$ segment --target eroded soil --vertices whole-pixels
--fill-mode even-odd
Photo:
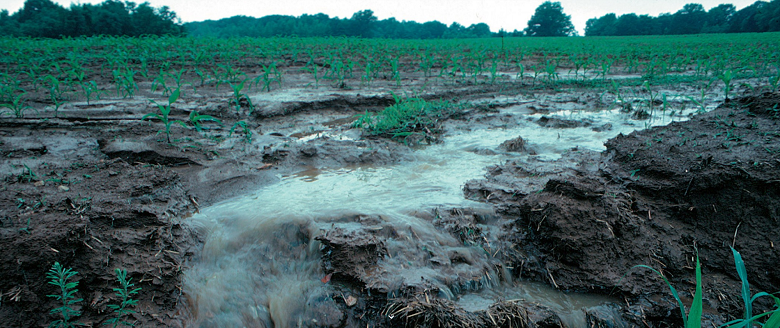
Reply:
[[[174,104],[171,116],[183,120],[194,110],[221,120],[221,125],[206,122],[204,132],[174,126],[169,145],[159,123],[140,119],[157,108],[141,100],[105,100],[67,105],[52,119],[45,110],[25,118],[0,120],[0,149],[3,180],[0,186],[0,246],[0,322],[9,327],[43,327],[56,318],[48,312],[58,305],[44,276],[55,261],[78,272],[79,324],[98,327],[113,315],[107,305],[116,304],[114,268],[123,268],[141,290],[137,307],[130,320],[143,327],[186,326],[193,314],[182,291],[182,273],[200,249],[202,238],[185,219],[206,205],[249,192],[301,171],[362,165],[387,165],[409,160],[415,150],[401,143],[383,138],[370,138],[351,126],[355,115],[379,110],[393,103],[388,80],[370,90],[310,89],[302,81],[298,89],[250,96],[255,107],[251,112],[245,99],[237,109],[224,93],[204,90]],[[691,283],[694,249],[698,249],[704,268],[707,319],[719,324],[740,313],[738,282],[728,246],[733,245],[743,254],[754,290],[777,291],[779,278],[772,268],[779,260],[774,244],[780,241],[778,225],[778,95],[774,93],[726,102],[721,108],[684,122],[611,139],[605,153],[573,150],[554,163],[524,159],[489,168],[487,177],[465,185],[465,197],[493,204],[495,216],[460,208],[428,214],[436,226],[471,245],[487,244],[496,252],[491,263],[502,281],[532,279],[563,290],[615,295],[625,300],[627,306],[606,305],[587,310],[589,325],[679,325],[673,303],[656,276],[631,266],[644,263],[663,269],[687,298]],[[356,234],[333,229],[316,238],[323,246],[324,283],[342,284],[328,297],[333,304],[322,310],[318,326],[418,326],[447,327],[520,326],[559,327],[562,319],[549,308],[523,301],[503,300],[479,311],[468,311],[437,293],[425,280],[389,291],[387,277],[372,274],[385,255],[382,238],[392,238],[392,231],[363,230]],[[422,98],[472,102],[446,129],[506,128],[525,113],[558,110],[589,110],[606,107],[598,92],[547,90],[520,85],[438,85],[418,94]],[[534,145],[525,144],[522,137],[507,141],[501,150],[532,155]],[[429,259],[443,266],[467,266],[469,259],[455,253]],[[537,124],[558,130],[589,123],[544,119]],[[516,115],[496,115],[496,108],[523,106]],[[516,96],[542,94],[533,104],[518,100]],[[453,277],[452,285],[469,283],[474,277]],[[489,288],[489,282],[464,288]],[[474,149],[478,152],[493,152],[499,149]],[[421,77],[411,84],[425,85]]]
[[[778,206],[780,157],[778,151],[780,116],[777,111],[780,95],[771,93],[726,102],[714,111],[696,116],[689,121],[618,136],[607,143],[607,151],[583,161],[574,169],[557,172],[531,172],[521,163],[512,162],[491,168],[486,179],[469,183],[465,192],[472,197],[492,203],[506,222],[501,240],[506,244],[504,258],[513,264],[515,275],[546,282],[560,289],[614,294],[626,299],[623,318],[635,326],[651,321],[659,325],[680,326],[681,322],[667,287],[649,270],[631,267],[642,264],[653,266],[666,274],[685,299],[692,299],[696,250],[703,266],[705,317],[717,325],[740,316],[742,305],[739,281],[729,246],[734,246],[743,256],[753,291],[775,292],[779,289],[777,271],[772,269],[780,259],[775,245],[780,238]],[[525,187],[529,180],[538,182],[540,174],[546,182],[535,193]]]

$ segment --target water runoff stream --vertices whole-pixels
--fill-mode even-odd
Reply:
[[[456,237],[433,226],[430,213],[437,208],[467,208],[490,213],[489,205],[465,199],[462,188],[466,181],[483,177],[486,167],[521,157],[532,157],[537,161],[554,161],[573,147],[598,151],[604,150],[603,142],[617,134],[687,119],[686,115],[657,115],[649,120],[632,120],[627,114],[616,111],[565,111],[546,113],[547,117],[592,122],[592,126],[611,124],[611,129],[597,133],[589,127],[562,129],[543,127],[534,122],[542,115],[510,107],[501,112],[525,118],[514,128],[489,128],[466,131],[453,129],[443,138],[444,142],[415,150],[412,160],[390,166],[338,168],[303,172],[296,175],[280,177],[278,182],[251,193],[206,208],[188,220],[206,236],[202,252],[191,264],[185,275],[185,291],[193,307],[194,321],[190,325],[198,327],[295,327],[312,325],[311,313],[317,306],[334,301],[326,296],[332,283],[323,283],[321,244],[313,238],[335,228],[347,231],[365,229],[392,231],[384,241],[388,255],[378,263],[387,278],[384,286],[388,291],[425,280],[440,287],[439,296],[449,298],[470,311],[486,308],[497,299],[524,299],[548,306],[560,314],[565,323],[572,327],[585,326],[583,309],[610,300],[600,296],[563,293],[541,285],[499,279],[497,274],[481,266],[489,255],[480,248],[464,246]],[[468,263],[452,264],[446,270],[419,259],[420,248],[432,254],[459,254]],[[537,151],[535,155],[502,152],[498,147],[502,142],[520,136]],[[453,284],[453,275],[482,275],[475,285]],[[478,149],[490,149],[494,152],[479,152]]]

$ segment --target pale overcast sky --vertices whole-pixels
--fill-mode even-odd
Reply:
[[[494,32],[502,28],[508,31],[524,29],[535,8],[546,0],[352,0],[151,0],[147,0],[153,7],[168,6],[185,22],[198,21],[210,19],[214,20],[239,15],[259,17],[275,14],[298,16],[302,14],[324,13],[332,17],[350,17],[355,12],[366,9],[372,10],[379,19],[394,17],[398,20],[410,20],[421,22],[436,20],[449,25],[454,21],[466,26],[481,22],[487,23]],[[756,0],[690,0],[686,1],[668,0],[641,0],[637,1],[617,0],[560,0],[566,14],[570,15],[577,30],[582,36],[587,19],[598,17],[611,12],[619,15],[627,13],[648,14],[655,16],[661,13],[674,13],[689,2],[700,3],[708,10],[722,3],[733,3],[739,10],[749,5]],[[23,6],[24,0],[0,0],[0,9],[6,9],[13,14]],[[52,0],[66,7],[73,3],[99,3],[103,0]],[[137,4],[145,1],[137,0]]]

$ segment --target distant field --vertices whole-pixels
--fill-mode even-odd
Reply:
[[[0,39],[0,103],[9,108],[47,106],[66,101],[98,99],[102,97],[133,97],[141,91],[140,83],[152,84],[145,96],[166,95],[176,88],[210,88],[227,91],[241,81],[248,81],[246,85],[268,90],[285,87],[288,75],[309,76],[312,88],[324,84],[342,87],[369,87],[378,80],[390,80],[399,88],[411,81],[423,79],[432,83],[461,83],[488,84],[506,82],[537,84],[576,83],[598,86],[612,77],[633,78],[636,86],[644,81],[655,84],[718,79],[725,82],[741,78],[761,78],[771,88],[776,89],[780,75],[780,33],[718,34],[682,36],[555,38],[504,38],[453,40],[388,40],[345,38],[262,38],[215,39],[158,37],[141,38],[103,37],[68,39]]]

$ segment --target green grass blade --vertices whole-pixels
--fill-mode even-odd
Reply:
[[[752,308],[750,292],[749,282],[748,282],[746,269],[743,261],[739,252],[733,248],[731,248],[734,258],[735,264],[737,271],[742,283],[742,288],[741,293],[745,308],[744,316],[745,320],[749,320],[752,316]]]
[[[651,267],[646,265],[637,265],[632,268],[641,267],[646,268],[652,271],[660,276],[664,281],[670,289],[673,296],[678,303],[681,313],[682,318],[684,323],[688,323],[688,318],[685,311],[685,308],[679,296],[677,291],[671,284],[665,276],[658,271]]]
[[[696,288],[694,298],[690,310],[686,324],[685,328],[701,328],[701,320],[703,309],[702,281],[701,274],[701,267],[699,259],[697,253],[696,276]]]

